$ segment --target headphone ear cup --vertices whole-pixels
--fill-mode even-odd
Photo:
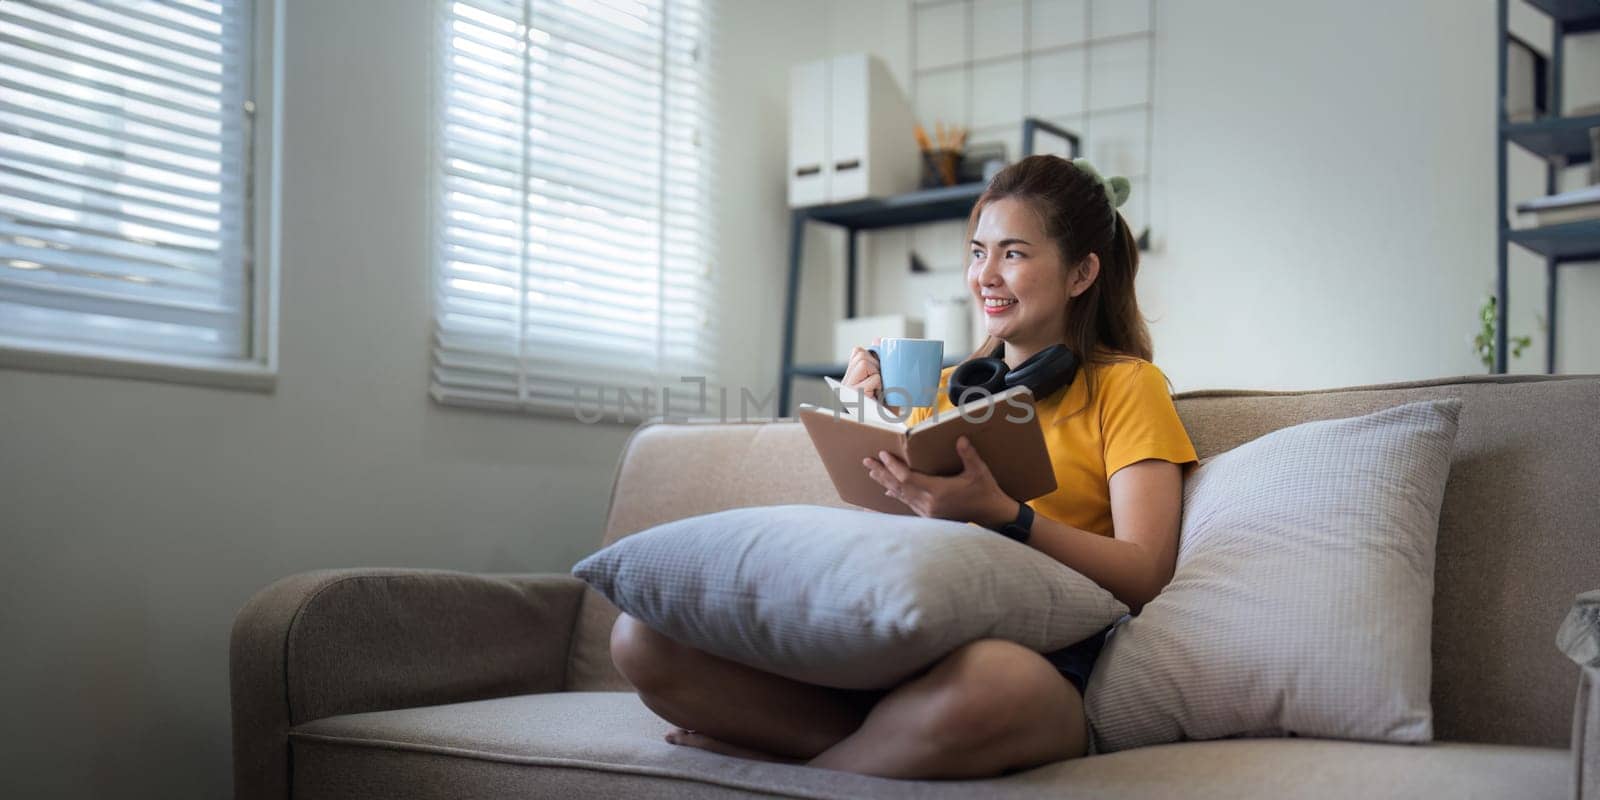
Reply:
[[[968,390],[983,389],[989,394],[996,394],[1005,389],[1007,384],[1008,367],[1001,358],[988,357],[968,360],[955,368],[948,382],[948,398],[953,406],[960,407],[964,394],[968,400],[977,399],[985,395],[975,392],[967,396]]]
[[[1076,354],[1067,345],[1056,343],[1035,354],[1005,375],[1005,386],[1026,385],[1033,394],[1035,402],[1039,402],[1064,387],[1070,385],[1076,374],[1079,364]]]

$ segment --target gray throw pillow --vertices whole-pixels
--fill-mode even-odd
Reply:
[[[880,689],[894,686],[970,640],[992,637],[1014,641],[1041,652],[1064,647],[1088,637],[1127,613],[1126,607],[1095,582],[1039,551],[971,523],[799,504],[732,509],[671,522],[627,536],[577,563],[572,571],[622,610],[669,638],[737,662],[808,683],[847,689]]]
[[[1158,596],[1111,632],[1086,688],[1086,704],[1096,753],[1189,739],[1289,735],[1395,742],[1425,742],[1431,740],[1430,659],[1435,540],[1461,405],[1455,398],[1406,404],[1361,417],[1311,422],[1282,429],[1201,462],[1185,481],[1182,529],[1175,576]]]

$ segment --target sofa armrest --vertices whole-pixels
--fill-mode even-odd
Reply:
[[[1558,632],[1557,643],[1563,652],[1578,664],[1580,672],[1573,727],[1572,746],[1574,761],[1573,800],[1600,800],[1600,589],[1580,594]]]
[[[230,661],[234,765],[236,798],[288,798],[288,729],[301,723],[334,715],[563,690],[572,633],[586,583],[568,574],[488,575],[421,569],[342,569],[305,572],[277,581],[256,594],[237,615],[232,631]]]

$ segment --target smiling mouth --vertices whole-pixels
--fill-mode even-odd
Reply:
[[[1015,299],[985,298],[983,305],[985,313],[989,315],[993,315],[1007,312],[1018,303]]]

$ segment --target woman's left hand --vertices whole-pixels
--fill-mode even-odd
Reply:
[[[963,463],[963,471],[953,476],[942,477],[912,470],[898,457],[886,451],[880,451],[878,459],[866,458],[863,462],[871,477],[886,489],[886,495],[899,499],[920,516],[973,522],[990,527],[1010,522],[1017,514],[1017,502],[1000,489],[992,474],[965,435],[957,439],[957,451]]]

